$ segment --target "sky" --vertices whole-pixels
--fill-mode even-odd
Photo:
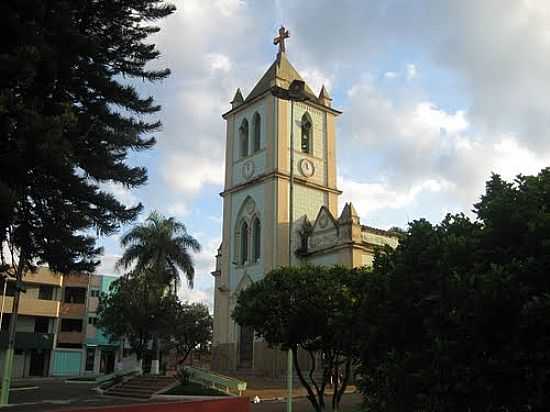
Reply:
[[[104,185],[128,206],[141,202],[146,209],[138,221],[142,221],[152,209],[179,219],[204,247],[195,257],[196,271],[194,290],[182,286],[180,293],[184,299],[206,303],[212,309],[214,258],[221,236],[225,127],[221,114],[228,110],[237,86],[246,96],[274,60],[278,49],[271,43],[281,23],[287,27],[291,36],[287,41],[287,57],[316,93],[324,83],[333,99],[332,106],[344,112],[337,120],[337,160],[339,189],[344,190],[339,202],[352,201],[364,224],[381,228],[404,227],[414,219],[425,218],[437,224],[447,213],[463,212],[471,215],[472,205],[478,200],[491,173],[499,173],[508,180],[519,174],[534,174],[550,163],[550,3],[546,0],[423,0],[315,1],[177,0],[175,13],[160,23],[161,31],[152,38],[162,54],[150,67],[169,67],[173,73],[168,79],[152,84],[134,82],[141,94],[153,96],[163,109],[157,116],[163,124],[154,150],[131,155],[130,161],[148,168],[149,180],[146,186],[131,191],[111,184]],[[113,265],[120,256],[119,235],[99,239],[105,250],[98,274],[119,275]]]

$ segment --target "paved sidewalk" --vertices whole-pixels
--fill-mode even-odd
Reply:
[[[259,376],[249,376],[245,377],[239,378],[247,382],[247,389],[243,394],[243,396],[253,399],[257,396],[262,400],[278,400],[287,398],[288,392],[285,381],[279,379],[275,379]],[[293,398],[304,398],[308,395],[306,389],[296,382],[293,388]],[[356,387],[350,384],[346,389],[346,394],[356,392]],[[332,389],[327,385],[326,391],[326,395],[332,395]]]

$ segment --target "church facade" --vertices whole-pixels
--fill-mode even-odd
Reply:
[[[305,84],[303,101],[292,102],[280,97],[280,90],[288,90],[293,81],[304,81],[288,59],[284,45],[288,33],[282,29],[275,41],[279,46],[278,56],[245,99],[238,88],[231,104],[231,109],[222,116],[226,122],[225,183],[222,195],[223,200],[223,239],[216,258],[214,309],[214,327],[212,369],[230,371],[249,369],[276,376],[286,370],[286,354],[269,348],[249,330],[236,324],[231,316],[239,292],[275,268],[280,266],[305,264],[358,266],[371,265],[376,248],[386,245],[397,246],[399,236],[390,232],[362,225],[352,203],[347,203],[339,214],[336,160],[336,121],[341,112],[333,108],[330,96],[324,86],[317,95]]]

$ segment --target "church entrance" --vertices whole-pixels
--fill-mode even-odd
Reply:
[[[239,368],[252,368],[253,350],[254,333],[252,328],[246,327],[241,327],[240,330],[239,353]]]

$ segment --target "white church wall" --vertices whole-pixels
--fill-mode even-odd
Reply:
[[[308,259],[308,263],[313,265],[328,266],[332,266],[337,264],[341,264],[341,256],[336,251],[335,253],[331,253],[320,255],[314,256]]]
[[[230,290],[234,291],[246,271],[253,280],[258,280],[263,272],[263,256],[260,256],[259,262],[252,262],[244,266],[238,266],[234,264],[235,258],[235,249],[234,234],[241,207],[249,195],[254,200],[255,206],[255,211],[259,212],[260,220],[262,227],[265,227],[265,219],[270,217],[264,216],[264,184],[255,185],[247,189],[231,194],[231,200],[232,204],[231,208],[232,212],[231,219],[231,231],[232,235],[231,240],[230,256],[229,285]],[[262,233],[262,242],[264,242],[265,233]],[[251,241],[249,244],[252,245]]]
[[[307,158],[314,164],[315,171],[314,175],[308,178],[308,180],[321,185],[326,185],[327,181],[327,153],[326,114],[303,103],[296,103],[294,109],[294,116],[295,120],[294,127],[294,141],[295,157],[294,172],[296,176],[303,177],[300,167],[301,160]],[[302,116],[307,112],[310,114],[313,125],[312,150],[312,154],[303,153],[301,149],[301,122]],[[288,121],[290,125],[290,110],[289,108]]]
[[[385,236],[367,231],[362,231],[362,240],[370,244],[381,246],[388,245],[395,249],[398,245],[398,239],[396,238]]]
[[[266,109],[266,100],[265,98],[248,107],[235,115],[234,130],[233,135],[235,139],[233,147],[233,160],[234,164],[232,177],[233,185],[238,185],[256,176],[263,174],[266,169],[266,147],[267,143],[266,139],[267,133],[266,122],[267,124]],[[247,119],[249,126],[249,155],[243,158],[240,155],[240,136],[239,129],[244,119]],[[260,115],[261,122],[260,135],[260,149],[257,153],[253,153],[253,144],[254,128],[253,117],[256,112]],[[252,162],[254,171],[252,176],[246,176],[246,173],[243,173],[243,165],[248,162]]]
[[[307,215],[309,219],[313,222],[317,215],[321,206],[327,206],[327,197],[323,191],[296,184],[294,188],[294,219],[295,221],[299,220],[302,216]]]
[[[295,135],[294,145],[295,151],[301,152],[301,120],[303,115],[308,112],[311,118],[313,126],[312,156],[321,159],[325,157],[326,143],[326,132],[325,117],[324,113],[304,103],[294,103],[294,137]],[[290,105],[288,105],[289,109],[288,114],[288,121],[290,126]]]

